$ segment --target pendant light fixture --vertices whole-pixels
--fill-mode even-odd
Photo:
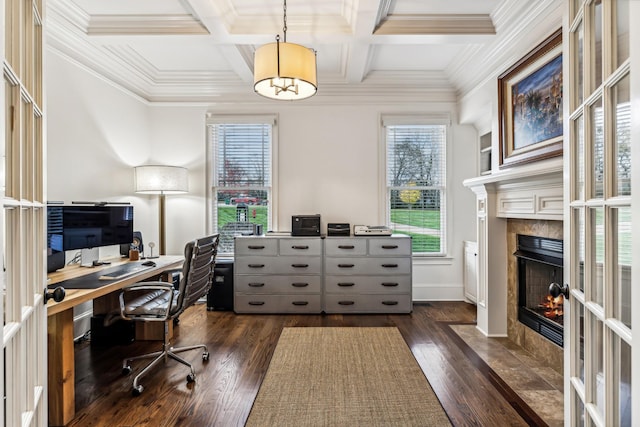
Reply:
[[[280,43],[280,36],[276,35],[276,42],[267,44],[260,47],[255,51],[254,60],[254,89],[256,93],[268,98],[280,100],[299,100],[308,98],[314,95],[317,89],[316,52],[299,44],[287,43],[286,34],[287,30],[286,13],[286,0],[284,0],[284,40]]]

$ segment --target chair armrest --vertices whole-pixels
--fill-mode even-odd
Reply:
[[[172,283],[164,282],[141,282],[123,288],[119,296],[120,308],[120,314],[122,318],[127,320],[142,319],[152,321],[165,321],[169,318],[173,304],[175,294],[175,290]]]

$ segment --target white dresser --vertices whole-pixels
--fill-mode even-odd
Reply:
[[[266,236],[262,237],[235,237],[234,286],[234,312],[239,313],[320,313],[322,309],[322,262],[323,246],[321,237],[285,237]]]
[[[412,309],[412,250],[410,236],[394,235],[390,237],[326,237],[325,242],[324,291],[324,312],[329,313],[410,313]]]

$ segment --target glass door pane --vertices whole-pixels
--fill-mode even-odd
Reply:
[[[604,195],[604,121],[602,101],[600,97],[596,102],[589,107],[590,115],[590,141],[592,165],[591,198],[602,198]]]
[[[614,85],[611,90],[612,102],[615,108],[613,108],[615,136],[614,147],[615,171],[612,177],[615,182],[613,186],[614,192],[613,196],[627,196],[631,195],[631,115],[630,92],[630,78],[628,74]]]
[[[615,281],[613,311],[612,315],[626,326],[631,329],[631,320],[632,266],[631,239],[632,228],[631,227],[631,209],[627,207],[612,209],[612,220],[616,229],[614,247],[617,266],[614,271],[615,273]]]

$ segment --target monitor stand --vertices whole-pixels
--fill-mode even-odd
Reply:
[[[99,247],[89,248],[81,249],[81,266],[86,267],[94,267],[94,261],[98,261],[99,257]]]

